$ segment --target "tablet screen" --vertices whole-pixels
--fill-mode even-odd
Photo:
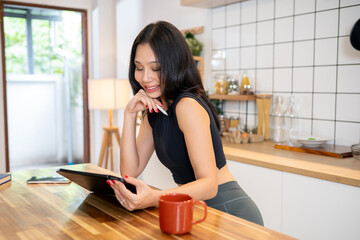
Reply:
[[[106,180],[116,180],[120,181],[125,184],[125,185],[131,192],[136,193],[136,187],[133,185],[126,182],[123,178],[115,176],[104,174],[95,173],[79,171],[67,169],[60,168],[56,172],[65,177],[84,188],[90,191],[97,193],[111,194],[114,195],[114,191],[113,190],[106,182]]]

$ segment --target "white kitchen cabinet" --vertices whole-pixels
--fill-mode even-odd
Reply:
[[[251,165],[228,160],[228,165],[232,173],[241,186],[253,199],[259,207],[264,219],[265,227],[275,230],[302,240],[323,239],[330,240],[347,239],[351,240],[360,239],[360,228],[358,227],[360,223],[360,188],[348,185],[280,171]]]
[[[265,227],[281,232],[282,201],[282,172],[280,171],[270,169],[228,160],[227,163],[230,170],[233,175],[245,192],[252,198],[259,208],[263,217]]]
[[[283,202],[282,233],[301,239],[312,239],[316,240],[323,239],[329,240],[333,239],[335,240],[340,239],[345,240],[360,239],[360,188],[352,186],[323,180],[284,172],[283,175]]]

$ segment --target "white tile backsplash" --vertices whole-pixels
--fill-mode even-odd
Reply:
[[[274,69],[274,91],[277,92],[289,92],[291,91],[292,69],[290,68],[281,68],[277,69]]]
[[[240,102],[234,101],[226,101],[224,104],[224,111],[226,112],[230,112],[234,114],[235,116],[234,112],[235,113],[240,111]]]
[[[293,15],[294,11],[294,3],[293,1],[285,0],[276,0],[275,3],[275,17],[277,18],[282,17],[289,16]]]
[[[307,14],[303,15],[295,16],[294,21],[294,40],[304,40],[313,39],[314,37],[314,30],[315,14],[313,13],[311,14]]]
[[[314,41],[302,41],[300,42],[294,42],[294,66],[309,66],[313,65],[314,52],[313,47],[314,49]]]
[[[259,93],[267,93],[272,92],[273,78],[273,69],[260,69],[262,70],[257,70],[256,75],[256,92]]]
[[[224,50],[219,50],[217,51],[213,51],[212,53],[211,64],[212,70],[223,70],[225,69],[226,53]]]
[[[224,27],[225,25],[225,7],[220,7],[212,9],[212,27],[215,28]]]
[[[339,35],[341,36],[350,35],[352,28],[355,23],[360,17],[360,7],[359,5],[357,6],[349,7],[340,9],[340,20]]]
[[[240,49],[240,60],[241,68],[244,69],[250,69],[255,68],[256,61],[255,60],[256,53],[255,52],[255,47],[245,47]]]
[[[315,37],[318,38],[333,37],[337,37],[338,35],[338,9],[334,10],[330,10],[328,11],[318,12],[316,14],[316,25],[315,29],[316,29]]]
[[[298,130],[299,128],[299,134],[300,138],[302,136],[304,137],[313,135],[312,134],[312,121],[309,119],[299,119],[298,121],[299,125]]]
[[[274,45],[274,67],[288,67],[292,66],[292,58],[293,60],[292,50],[293,44],[291,43],[280,43]]]
[[[340,7],[344,7],[349,6],[357,5],[359,4],[359,0],[340,0]]]
[[[241,39],[241,46],[252,46],[256,44],[256,24],[244,24],[246,25],[241,25],[240,29],[241,29],[240,37]]]
[[[313,118],[317,119],[328,120],[335,120],[335,95],[333,94],[321,94],[315,93],[313,96],[314,107],[313,112]]]
[[[360,143],[360,138],[359,140],[360,132],[360,123],[342,122],[336,122],[336,144],[339,145],[345,145],[349,146],[355,144]]]
[[[311,67],[298,67],[293,69],[293,91],[296,92],[312,92],[313,90],[313,68]]]
[[[260,21],[264,20],[273,19],[274,17],[274,0],[258,0],[257,16],[257,20]]]
[[[313,125],[312,127],[313,131],[312,135],[318,137],[332,139],[328,142],[327,143],[329,144],[333,143],[334,139],[335,125],[334,121],[317,120],[313,120]]]
[[[295,0],[295,14],[300,14],[314,12],[315,10],[315,0]]]
[[[318,11],[337,8],[339,7],[339,0],[317,0],[316,3],[316,10]]]
[[[337,38],[331,38],[329,39],[323,39],[315,40],[315,65],[335,65],[337,61]]]
[[[360,16],[360,0],[254,0],[228,5],[224,7],[212,9],[212,57],[211,62],[212,74],[224,71],[237,77],[245,71],[255,73],[255,79],[252,83],[257,94],[264,93],[286,96],[294,95],[298,112],[299,131],[303,135],[313,135],[331,138],[339,145],[347,145],[360,142],[360,108],[356,106],[360,101],[360,51],[354,50],[349,41],[349,34],[354,24]],[[225,112],[246,118],[246,102],[226,101]],[[248,117],[255,125],[257,117],[255,102],[249,101],[248,106]]]
[[[287,18],[283,18],[277,19],[275,21],[275,43],[282,42],[288,42],[293,40],[293,17],[285,17]]]
[[[212,49],[220,49],[225,48],[225,29],[223,28],[219,28],[221,29],[216,29],[212,31]]]
[[[226,25],[229,26],[236,25],[240,24],[240,14],[241,12],[240,3],[235,3],[237,4],[227,5],[226,8]]]
[[[228,48],[239,47],[240,45],[240,27],[238,26],[233,26],[235,27],[230,27],[226,28],[226,47]]]
[[[296,103],[298,104],[298,110],[299,108],[298,116],[301,118],[312,118],[312,110],[313,106],[312,101],[312,94],[310,93],[295,93],[292,95],[294,95],[296,99]]]
[[[256,20],[256,16],[257,10],[256,5],[256,1],[243,1],[245,2],[241,2],[241,23],[248,23],[255,22]]]
[[[273,45],[266,45],[262,46],[258,46],[257,49],[257,56],[256,60],[257,64],[257,68],[266,68],[273,67]]]
[[[272,20],[268,21],[260,22],[257,24],[257,44],[268,44],[273,43],[274,37],[274,21]]]
[[[360,65],[347,65],[343,66],[339,66],[338,69],[338,74],[337,91],[340,93],[360,93]]]
[[[360,115],[360,107],[358,106],[360,102],[360,95],[358,94],[337,94],[336,115],[336,120],[349,121],[358,121],[359,123]]]
[[[239,69],[240,65],[240,49],[238,48],[234,48],[232,49],[227,49],[226,52],[226,69],[228,70]]]
[[[336,66],[325,66],[321,67],[315,67],[314,70],[314,92],[320,93],[322,92],[331,93],[335,93],[336,91]]]
[[[339,37],[339,42],[338,59],[338,63],[341,64],[356,64],[360,63],[360,51],[357,50],[353,48],[351,44],[348,36],[346,37]]]

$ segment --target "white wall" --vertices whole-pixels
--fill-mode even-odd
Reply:
[[[282,0],[251,0],[212,9],[212,56],[219,55],[224,56],[222,64],[212,66],[213,74],[225,72],[239,78],[243,71],[255,74],[256,84],[256,93],[267,93],[288,97],[294,94],[299,120],[299,127],[301,135],[312,135],[332,139],[336,145],[350,145],[360,142],[360,108],[353,104],[360,102],[360,85],[359,81],[360,65],[360,52],[351,47],[349,37],[353,25],[359,19],[360,7],[360,1],[336,0],[329,1],[323,0],[296,0],[292,1]],[[226,101],[224,114],[245,117],[245,103]],[[253,100],[249,105],[249,123],[256,127],[256,107]]]

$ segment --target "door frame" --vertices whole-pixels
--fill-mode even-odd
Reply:
[[[8,134],[7,109],[7,98],[6,75],[5,49],[4,18],[4,5],[14,5],[32,7],[45,8],[59,10],[73,11],[82,13],[82,51],[84,60],[82,65],[83,75],[82,83],[83,91],[83,125],[84,127],[83,132],[84,136],[83,163],[90,163],[90,128],[89,119],[88,96],[88,78],[89,74],[88,61],[88,24],[87,9],[72,8],[57,6],[37,4],[27,3],[21,2],[5,1],[1,1],[0,6],[0,25],[1,49],[3,86],[4,110],[4,117],[5,151],[5,160],[6,172],[9,172],[10,168],[9,157]]]

